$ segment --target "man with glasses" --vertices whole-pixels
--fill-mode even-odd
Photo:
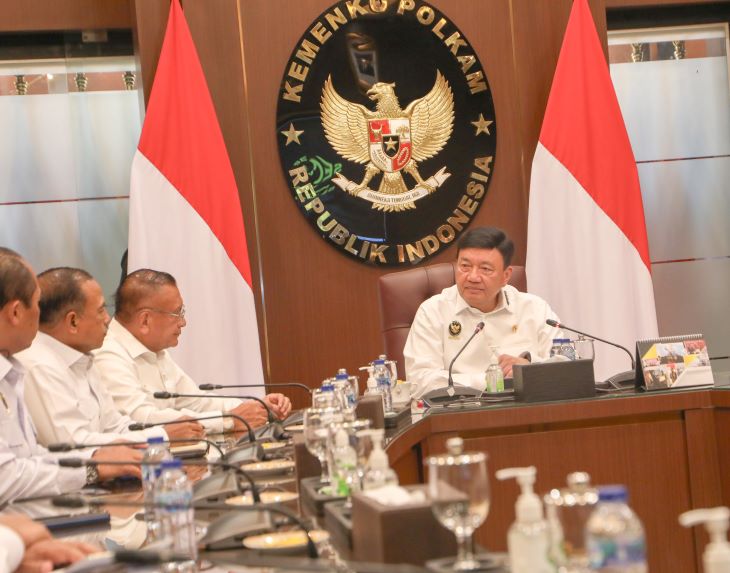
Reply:
[[[168,438],[203,437],[203,427],[195,422],[180,423],[131,433],[128,428],[134,421],[117,410],[113,401],[102,388],[99,374],[91,352],[102,346],[110,319],[106,309],[102,288],[90,274],[79,268],[61,267],[49,269],[38,275],[38,282],[41,289],[40,308],[40,329],[30,348],[16,355],[26,369],[25,388],[26,403],[36,426],[38,440],[44,447],[52,443],[71,442],[82,444],[107,443],[120,440],[131,441],[145,441],[148,437],[157,436]]]
[[[96,359],[102,375],[104,386],[112,396],[118,409],[139,422],[148,423],[170,422],[184,415],[195,417],[219,416],[225,412],[240,416],[255,428],[267,423],[267,412],[259,402],[209,397],[156,399],[153,393],[163,391],[184,394],[202,394],[196,383],[174,362],[167,349],[176,346],[185,324],[185,307],[174,277],[167,273],[143,268],[127,275],[120,285],[115,296],[116,310],[102,348],[96,352]],[[268,394],[265,400],[275,414],[281,418],[287,417],[291,409],[290,400],[281,394]],[[244,429],[239,421],[228,418],[215,418],[201,422],[209,431],[218,432],[232,427],[237,430]]]
[[[510,265],[514,250],[514,243],[501,229],[490,227],[479,227],[466,232],[458,242],[454,285],[425,301],[418,310],[404,348],[404,355],[407,379],[415,384],[417,396],[447,385],[449,364],[473,333],[479,322],[484,322],[484,328],[456,360],[453,370],[453,379],[455,383],[483,390],[485,386],[484,372],[491,363],[498,363],[506,377],[512,377],[512,366],[548,358],[553,339],[559,335],[559,330],[546,324],[546,319],[558,319],[545,301],[533,295],[521,292],[507,284],[513,271]]]

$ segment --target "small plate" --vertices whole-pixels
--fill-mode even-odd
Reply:
[[[264,491],[260,493],[261,503],[263,504],[286,503],[298,499],[299,495],[295,492],[287,491]],[[226,499],[225,503],[232,505],[239,505],[248,506],[252,505],[252,496],[248,491],[246,494],[233,497]]]
[[[262,442],[261,445],[264,451],[275,451],[287,447],[287,442]]]
[[[290,432],[302,432],[304,429],[304,424],[292,424],[287,426],[286,425],[285,429]]]
[[[294,461],[281,459],[282,460],[274,460],[250,463],[242,465],[241,469],[249,474],[259,476],[280,474],[288,472],[294,469],[295,465]]]
[[[272,553],[295,553],[307,547],[307,536],[305,532],[301,530],[292,530],[294,531],[275,532],[247,537],[243,539],[243,544],[246,548],[250,549]],[[310,533],[311,538],[314,543],[318,543],[329,538],[329,533],[323,530],[312,530]]]

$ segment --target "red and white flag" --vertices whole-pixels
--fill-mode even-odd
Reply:
[[[180,338],[179,346],[171,350],[175,359],[197,383],[256,384],[264,382],[249,258],[238,190],[213,104],[191,35],[178,0],[172,0],[167,28],[138,148],[132,166],[130,200],[128,270],[147,268],[169,272],[176,278],[186,306],[187,327]]]
[[[586,0],[575,0],[565,34],[532,166],[530,193],[526,271],[529,291],[546,299],[565,324],[634,349],[636,339],[657,336],[657,324],[644,213],[637,168],[599,38]],[[604,344],[596,343],[595,373],[598,381],[630,367],[629,358],[624,352]]]

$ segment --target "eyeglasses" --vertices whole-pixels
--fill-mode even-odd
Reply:
[[[165,314],[173,317],[179,320],[183,320],[185,318],[186,310],[184,304],[178,312],[173,312],[167,311],[160,309],[148,307],[139,308],[137,312],[146,311],[156,312],[161,314]]]

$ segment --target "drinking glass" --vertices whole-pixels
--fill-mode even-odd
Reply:
[[[458,552],[453,570],[464,571],[478,569],[481,565],[474,555],[472,537],[474,530],[484,522],[489,511],[490,495],[486,463],[486,454],[479,452],[463,452],[463,440],[459,438],[452,438],[447,441],[448,454],[430,457],[426,461],[429,470],[428,495],[432,503],[432,510],[441,525],[454,532],[457,540]]]
[[[329,425],[335,411],[333,408],[310,408],[304,411],[303,421],[304,429],[303,431],[306,449],[319,460],[321,467],[321,473],[320,482],[325,485],[330,483],[327,460],[328,462],[327,448],[329,429]]]
[[[576,353],[578,359],[588,359],[592,360],[594,357],[594,339],[584,337],[583,335],[580,335],[574,342]]]

